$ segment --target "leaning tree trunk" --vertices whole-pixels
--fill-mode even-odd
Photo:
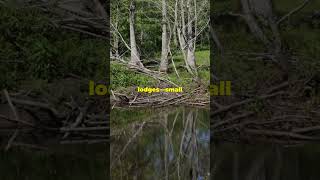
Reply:
[[[129,66],[137,67],[142,68],[144,67],[142,63],[141,64],[140,56],[138,52],[137,47],[135,33],[135,0],[131,0],[130,3],[130,13],[129,17],[130,31],[130,41],[131,55],[129,63]]]
[[[241,0],[242,7],[244,12],[244,16],[249,27],[251,31],[255,36],[258,39],[263,43],[269,52],[274,55],[274,58],[282,72],[283,79],[285,80],[288,78],[289,66],[289,60],[290,58],[287,53],[285,49],[283,48],[282,43],[280,31],[273,12],[272,1],[270,0]],[[267,33],[263,26],[267,27],[271,30],[271,34]],[[261,22],[260,25],[258,22]]]
[[[161,57],[160,68],[160,72],[167,72],[168,68],[168,40],[167,23],[167,5],[166,0],[162,0],[162,48]]]
[[[241,0],[241,2],[243,9],[245,18],[250,29],[253,34],[264,43],[267,47],[268,48],[278,53],[281,51],[281,39],[278,26],[273,12],[272,1],[270,0]],[[272,35],[268,37],[268,33],[263,29],[263,26],[267,27],[269,27],[272,33]],[[262,27],[261,23],[264,23]],[[260,25],[258,22],[261,22]]]
[[[197,76],[197,73],[195,59],[195,36],[194,36],[196,28],[196,16],[193,17],[193,13],[192,15],[193,10],[191,6],[191,0],[187,0],[187,4],[185,6],[185,2],[184,0],[180,0],[180,5],[181,6],[178,6],[178,2],[179,0],[176,0],[175,9],[175,26],[177,30],[177,34],[181,51],[183,55],[188,72],[193,75]],[[179,21],[178,19],[178,15],[179,7],[180,7],[180,13],[181,15]],[[187,12],[187,19],[185,19],[185,12]],[[196,12],[195,9],[194,12]]]
[[[218,37],[218,36],[213,28],[213,25],[210,25],[210,31],[211,37],[210,37],[213,41],[215,43],[216,47],[220,52],[222,55],[224,52],[224,50],[222,45]]]
[[[264,33],[262,28],[259,25],[252,11],[252,7],[250,6],[253,4],[250,4],[249,0],[241,0],[241,4],[243,9],[244,17],[247,23],[250,30],[254,36],[262,42],[263,42],[264,45],[267,46],[270,44],[268,39]]]
[[[187,37],[188,39],[186,32],[187,26],[185,20],[185,5],[184,0],[180,0],[179,7],[178,4],[179,0],[176,0],[175,11],[175,26],[177,30],[177,34],[181,51],[183,55],[185,62],[187,70],[192,74],[192,71],[188,65],[187,58]],[[178,13],[180,7],[180,17],[178,20]]]

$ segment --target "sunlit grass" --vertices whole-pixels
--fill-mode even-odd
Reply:
[[[111,61],[111,82],[112,88],[118,89],[122,89],[127,87],[140,86],[147,86],[151,87],[157,85],[158,81],[151,77],[135,72],[129,70],[121,64],[116,63]],[[180,54],[173,57],[179,76],[179,78],[176,74],[172,63],[170,63],[169,68],[168,79],[178,85],[188,89],[196,86],[193,76],[189,73],[187,71],[185,67],[185,63],[182,54]],[[196,61],[198,69],[199,76],[204,83],[209,83],[210,71],[210,55],[209,57],[210,51],[208,50],[201,51],[196,51]]]

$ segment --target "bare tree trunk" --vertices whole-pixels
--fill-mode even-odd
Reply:
[[[212,26],[211,24],[210,29],[211,37],[215,44],[217,48],[220,52],[222,55],[224,52],[224,50],[222,45],[215,31]]]
[[[187,7],[185,7],[185,3],[184,0],[180,0],[180,8],[181,18],[179,22],[177,19],[178,9],[179,9],[177,4],[178,0],[176,2],[175,15],[177,31],[177,35],[179,40],[180,48],[183,55],[188,72],[192,74],[193,75],[197,75],[196,63],[195,58],[195,44],[196,36],[195,38],[196,22],[196,13],[194,14],[192,13],[197,11],[194,8],[196,8],[196,4],[194,3],[195,7],[191,7],[192,3],[192,0],[187,0]],[[185,15],[186,9],[184,8],[187,8],[187,21],[186,23]]]
[[[114,56],[116,59],[120,59],[119,50],[119,36],[115,31],[113,34],[113,42]],[[119,17],[119,4],[117,4],[117,6],[115,14],[115,20],[114,24],[116,29],[118,29]]]
[[[186,27],[185,23],[184,8],[184,0],[180,0],[180,4],[181,15],[180,20],[176,19],[178,18],[178,13],[179,9],[178,2],[179,0],[176,0],[175,16],[176,20],[177,33],[179,41],[181,51],[182,51],[185,60],[187,56],[185,55],[187,54],[186,47],[186,32],[185,34]]]
[[[131,55],[129,63],[129,66],[133,66],[137,67],[144,68],[143,64],[141,63],[140,56],[138,52],[137,47],[135,33],[135,0],[131,0],[130,3],[130,13],[129,17],[130,31],[130,41]]]
[[[93,1],[94,10],[96,15],[102,17],[106,20],[108,19],[108,16],[103,4],[98,0],[93,0],[92,3]]]
[[[162,46],[161,59],[160,68],[160,72],[167,72],[168,68],[168,40],[167,23],[167,5],[166,0],[162,0]]]
[[[268,49],[268,51],[274,55],[274,58],[282,72],[283,81],[288,78],[289,68],[289,57],[285,49],[283,49],[280,31],[277,23],[273,13],[273,8],[271,0],[241,0],[242,8],[243,6],[244,16],[251,31]],[[269,27],[272,33],[268,38],[266,31],[259,25],[258,20],[265,24],[263,25]]]
[[[188,72],[193,73],[188,65],[187,60],[187,41],[186,30],[185,13],[185,7],[184,0],[180,0],[180,12],[181,16],[179,21],[176,21],[177,25],[176,24],[177,29],[177,33],[179,41],[181,51],[183,55]],[[175,15],[177,16],[179,9],[178,5],[176,3],[176,11]],[[179,0],[177,0],[178,3]],[[177,17],[176,18],[177,20]]]
[[[192,71],[193,74],[197,75],[196,61],[195,56],[195,48],[196,34],[195,36],[196,28],[196,13],[195,15],[196,9],[196,5],[195,3],[193,8],[192,5],[192,0],[188,0],[187,4],[188,14],[188,26],[187,44],[188,42],[187,48],[188,46],[187,53],[187,66],[189,66]]]
[[[251,9],[250,4],[248,0],[241,0],[242,7],[244,12],[244,17],[249,27],[251,32],[252,32],[255,37],[264,43],[264,45],[268,46],[269,44],[269,42],[266,36],[263,31],[260,27],[253,15]]]

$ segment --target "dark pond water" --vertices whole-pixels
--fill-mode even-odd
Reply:
[[[241,144],[221,143],[217,144],[211,143],[211,177],[215,180],[319,180],[320,178],[319,164],[320,160],[320,144],[312,144],[293,147],[286,147],[275,145],[266,144],[264,145],[247,145]]]
[[[202,180],[209,179],[210,163],[210,141],[209,118],[209,110],[182,108],[176,108],[157,110],[142,118],[140,114],[135,114],[127,115],[133,118],[136,116],[139,120],[128,124],[116,125],[112,126],[113,141],[111,144],[111,180],[131,179],[142,180],[167,179],[178,180]],[[120,116],[114,121],[121,121]],[[121,113],[131,113],[122,111]]]
[[[109,167],[108,158],[109,160],[109,154],[106,150],[107,148],[106,144],[93,144],[89,145],[58,145],[50,147],[45,150],[36,150],[33,148],[25,148],[21,149],[14,146],[9,152],[0,151],[0,179],[3,180],[105,180],[109,179],[108,171]]]
[[[111,142],[110,153],[108,149],[108,145],[104,143],[96,144],[58,145],[50,146],[40,150],[30,147],[21,149],[15,146],[8,152],[0,151],[0,180],[106,180],[110,179],[115,180],[205,180],[211,179],[216,180],[320,180],[319,164],[320,160],[320,144],[314,144],[292,147],[286,147],[268,144],[260,145],[250,145],[219,142],[210,143],[209,116],[209,110],[179,107],[163,109],[123,110],[114,110],[111,115],[112,119],[111,128]]]

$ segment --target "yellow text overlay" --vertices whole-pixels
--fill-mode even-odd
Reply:
[[[209,91],[211,96],[231,96],[231,81],[221,81],[220,80],[219,85],[210,85],[210,87]]]
[[[183,92],[183,88],[182,87],[172,88],[158,88],[152,87],[154,88],[150,87],[137,87],[137,92],[142,93],[158,93],[162,92],[171,93],[181,93]]]

